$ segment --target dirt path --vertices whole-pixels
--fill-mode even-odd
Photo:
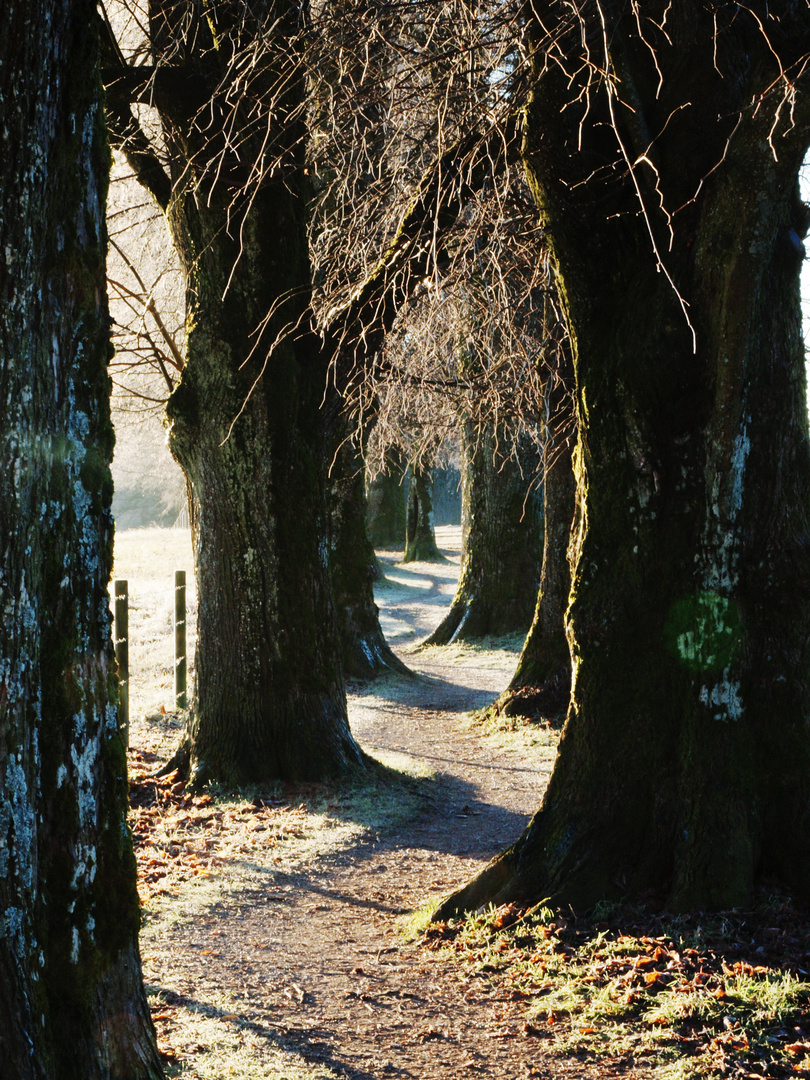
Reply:
[[[403,917],[453,889],[519,834],[538,803],[555,753],[546,740],[486,737],[470,727],[465,714],[491,700],[506,684],[516,661],[517,641],[507,648],[408,650],[437,623],[452,594],[458,569],[458,530],[440,531],[450,559],[446,564],[397,566],[395,553],[384,556],[388,581],[377,597],[388,638],[421,679],[397,679],[350,695],[350,721],[358,740],[374,757],[424,777],[416,797],[375,813],[374,801],[390,798],[384,786],[365,793],[365,801],[348,813],[340,800],[324,809],[320,828],[271,850],[261,843],[266,824],[252,825],[250,804],[231,813],[250,832],[237,857],[221,860],[210,892],[164,889],[164,902],[151,908],[143,936],[144,970],[160,1036],[175,1076],[283,1078],[344,1076],[356,1080],[381,1080],[385,1077],[563,1076],[566,1067],[544,1065],[538,1030],[524,1024],[525,1004],[482,974],[472,978],[415,944],[403,943]],[[584,1063],[572,1075],[590,1075]],[[272,798],[265,813],[277,813]]]

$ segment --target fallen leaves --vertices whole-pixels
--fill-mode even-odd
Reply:
[[[719,1078],[733,1075],[770,1078],[802,1075],[810,1078],[810,982],[806,979],[810,951],[810,918],[784,903],[774,911],[770,900],[766,915],[727,913],[717,918],[647,916],[637,908],[621,926],[578,918],[574,913],[524,912],[511,907],[479,912],[465,921],[430,928],[423,946],[461,961],[492,1000],[525,1002],[523,1029],[492,1020],[487,1037],[505,1038],[521,1029],[524,1037],[545,1037],[556,1053],[566,1056],[596,1054],[600,1061],[629,1054],[648,1059],[674,1051],[700,1060],[701,1076]]]
[[[149,774],[146,769],[155,769],[154,754],[130,750],[130,824],[138,870],[138,889],[141,902],[147,906],[155,896],[176,896],[181,886],[195,879],[213,877],[248,854],[252,858],[286,840],[305,837],[307,829],[307,808],[268,796],[255,798],[249,803],[218,803],[207,793],[190,796],[175,774],[161,779]]]

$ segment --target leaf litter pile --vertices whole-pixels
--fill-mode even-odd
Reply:
[[[523,1033],[544,1040],[549,1052],[561,1058],[623,1062],[627,1068],[645,1066],[666,1077],[746,1077],[755,1078],[810,1077],[810,918],[785,899],[766,896],[754,913],[731,912],[714,916],[655,916],[641,908],[605,910],[601,918],[585,919],[543,907],[522,911],[510,905],[480,913],[463,920],[429,926],[422,945],[440,956],[453,955],[472,977],[495,984],[525,1005]]]
[[[176,773],[162,779],[151,775],[159,763],[158,755],[150,751],[130,751],[130,824],[138,870],[138,892],[145,908],[157,897],[177,897],[180,886],[196,878],[213,876],[253,855],[259,845],[264,851],[285,840],[302,838],[307,830],[307,809],[304,804],[293,806],[286,799],[272,795],[255,796],[252,800],[215,801],[210,794],[186,795],[184,782],[176,782]]]

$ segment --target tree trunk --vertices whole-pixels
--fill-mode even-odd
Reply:
[[[118,730],[108,591],[112,560],[111,477],[109,468],[114,440],[109,411],[109,328],[104,267],[106,244],[104,213],[109,156],[101,111],[95,5],[87,0],[8,0],[0,48],[0,125],[5,141],[0,167],[0,308],[0,607],[0,731],[0,1075],[6,1080],[156,1080],[163,1075],[142,984],[138,946],[139,910],[131,839],[126,828],[126,758]]]
[[[336,608],[344,671],[349,678],[368,679],[387,673],[410,674],[409,669],[395,655],[386,642],[379,621],[378,609],[374,601],[373,582],[378,578],[375,552],[369,540],[366,525],[366,504],[363,460],[354,443],[346,419],[341,417],[336,421],[338,449],[334,456],[329,487],[330,559]]]
[[[748,904],[757,873],[777,874],[805,898],[810,894],[810,684],[806,677],[810,636],[810,467],[798,280],[807,210],[799,201],[796,177],[810,138],[810,107],[803,77],[793,86],[779,80],[810,44],[810,11],[805,4],[771,3],[761,22],[746,12],[684,3],[666,14],[663,2],[644,16],[666,20],[666,39],[644,22],[657,44],[654,58],[630,14],[625,18],[611,4],[585,16],[585,42],[616,93],[633,108],[575,85],[591,68],[580,64],[580,28],[562,36],[561,54],[578,70],[572,84],[556,63],[537,78],[527,121],[527,162],[561,279],[573,344],[580,434],[576,451],[577,513],[572,539],[572,590],[566,625],[574,666],[571,704],[554,772],[541,808],[520,840],[438,911],[440,916],[489,901],[550,899],[584,907],[602,898],[662,888],[668,909],[724,908]],[[779,91],[795,94],[795,107],[776,112]],[[666,273],[650,254],[652,235]],[[563,108],[582,89],[577,106]]]
[[[504,457],[499,448],[500,440],[491,427],[482,432],[467,423],[463,429],[463,541],[459,582],[449,612],[425,642],[427,646],[527,631],[531,623],[540,572],[542,544],[542,517],[539,496],[536,489],[538,465],[535,454],[526,447],[518,458]]]
[[[522,650],[517,668],[508,688],[493,706],[495,712],[508,716],[519,716],[535,721],[544,720],[556,726],[561,724],[567,712],[571,686],[571,662],[565,630],[565,614],[569,597],[571,579],[568,558],[568,546],[574,514],[576,489],[572,460],[575,435],[571,407],[572,371],[562,370],[555,373],[549,391],[549,424],[543,456],[544,497],[544,535],[542,573],[533,621]],[[561,351],[564,368],[568,349]]]
[[[256,261],[243,255],[224,303],[219,297],[238,254],[222,233],[227,208],[209,233],[208,258],[190,267],[188,355],[183,378],[168,404],[171,449],[193,486],[195,555],[199,602],[195,690],[189,736],[196,783],[213,776],[233,783],[267,778],[316,779],[341,773],[362,759],[348,728],[340,646],[330,585],[323,465],[329,443],[319,408],[326,372],[312,335],[275,344],[272,359],[254,389],[255,369],[242,366],[253,345],[249,335],[289,286],[295,256],[304,262],[303,205],[286,184],[269,184],[255,199],[243,230],[255,245]],[[198,214],[192,202],[187,213]]]
[[[367,507],[368,532],[370,541],[374,548],[385,548],[404,549],[406,532],[406,520],[404,486],[404,478],[406,467],[404,456],[399,450],[391,449],[385,455],[385,468],[370,481],[368,486]]]
[[[445,561],[436,544],[433,518],[431,489],[432,485],[430,468],[416,465],[411,468],[408,494],[406,520],[406,543],[403,562],[420,561]]]
[[[193,59],[203,80],[214,55],[229,67],[228,49],[235,55],[259,41],[265,51],[250,92],[273,101],[271,132],[262,131],[256,146],[247,123],[237,157],[226,137],[227,123],[238,122],[228,101],[216,97],[211,114],[222,118],[222,131],[163,110],[162,117],[174,173],[168,219],[187,277],[187,359],[183,375],[168,404],[171,450],[192,486],[193,532],[199,604],[195,687],[188,734],[193,784],[214,778],[233,783],[270,779],[317,779],[337,775],[361,763],[363,758],[349,731],[339,642],[329,574],[325,465],[332,436],[322,403],[329,357],[311,327],[304,127],[300,111],[304,90],[302,72],[284,46],[295,35],[295,13],[282,6],[267,22],[237,8],[230,38],[218,37],[210,53],[195,39]],[[276,156],[260,178],[250,175],[251,166],[260,159],[265,138]],[[167,25],[155,18],[153,37],[159,46]],[[201,23],[197,31],[200,42],[209,31]]]

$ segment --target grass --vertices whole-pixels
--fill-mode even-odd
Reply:
[[[434,898],[417,908],[409,914],[401,917],[399,931],[401,940],[405,943],[413,942],[428,932],[433,914],[436,908],[436,902]]]
[[[187,569],[187,599],[189,687],[193,678],[193,660],[197,604],[191,539],[189,530],[149,528],[116,532],[113,577],[127,579],[129,584],[129,643],[131,724],[144,723],[151,727],[148,714],[160,715],[160,709],[172,710],[174,706],[174,569]]]
[[[483,662],[482,666],[486,666],[487,654],[492,654],[493,665],[500,667],[503,653],[514,654],[516,664],[524,643],[525,635],[511,634],[497,637],[488,636],[472,641],[458,641],[445,645],[418,645],[414,647],[414,652],[427,657],[436,657],[446,661],[454,662],[472,658]]]
[[[779,897],[763,897],[758,908],[748,913],[730,912],[709,919],[696,916],[653,916],[642,908],[606,907],[588,920],[540,907],[524,913],[509,906],[481,912],[457,923],[428,927],[424,944],[461,963],[467,971],[525,1002],[525,1033],[542,1038],[556,1055],[650,1067],[667,1080],[727,1077],[810,1077],[810,984],[805,966],[810,952],[810,917]]]

